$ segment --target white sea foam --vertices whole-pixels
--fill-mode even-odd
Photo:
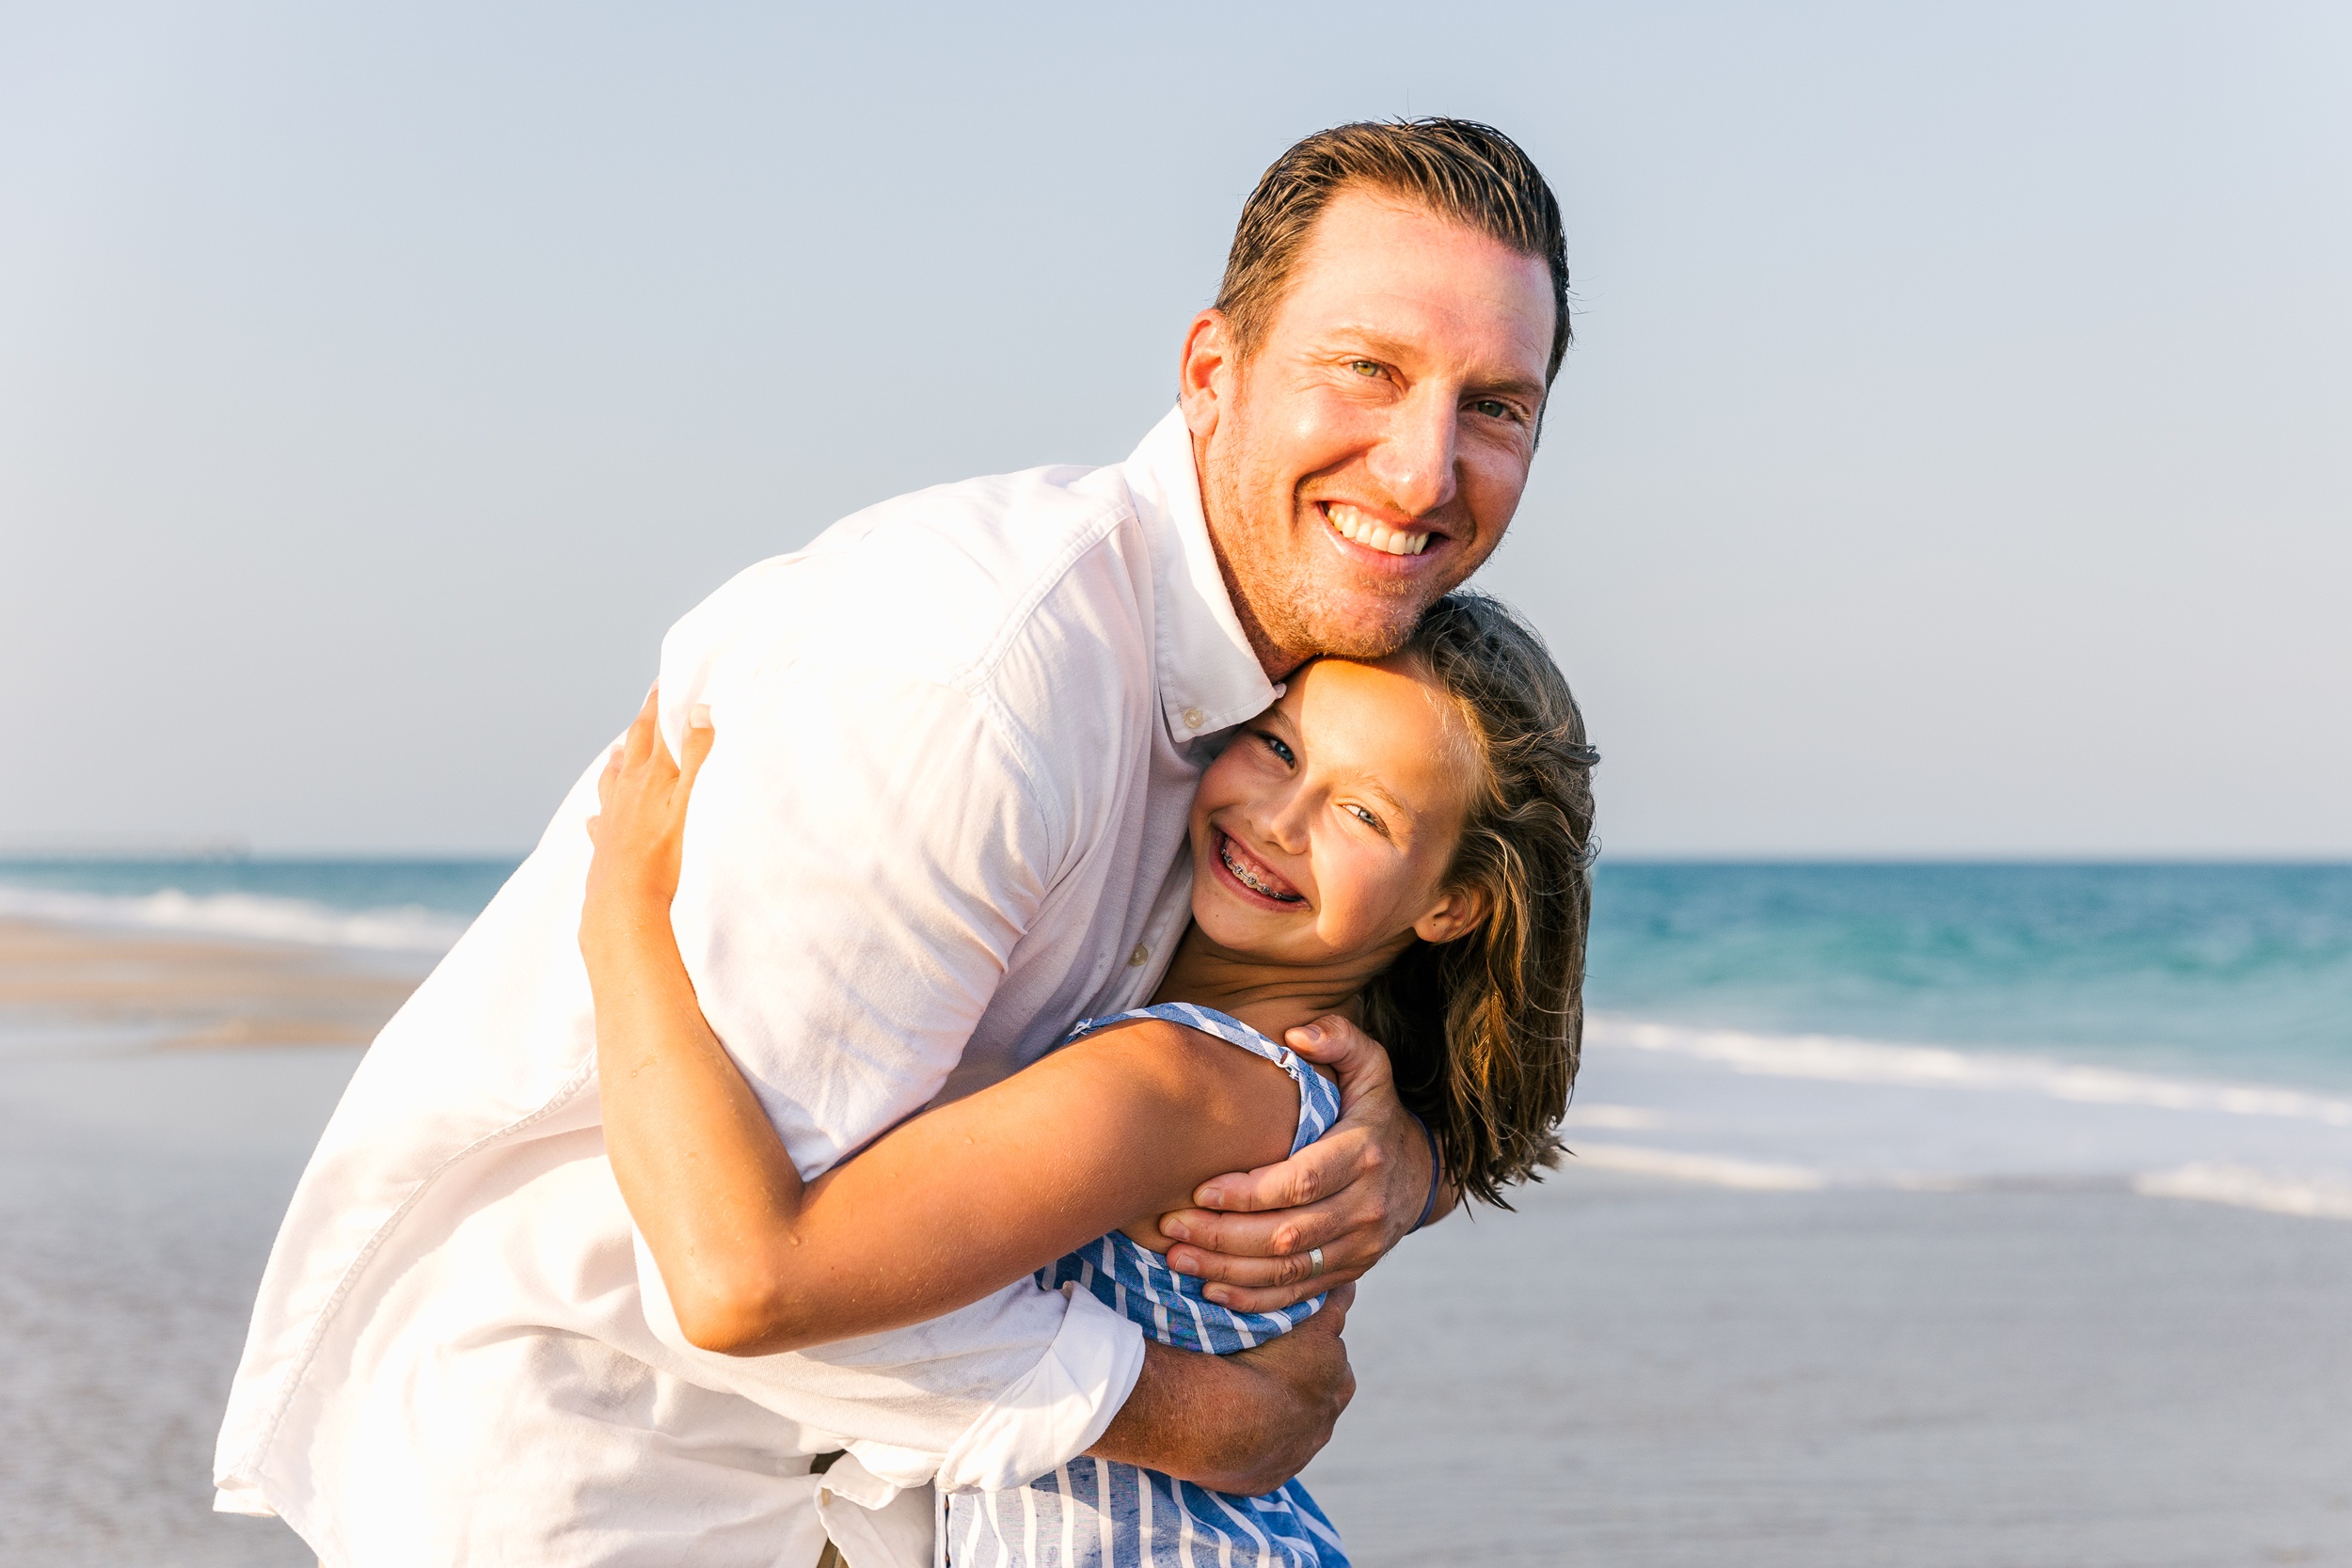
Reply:
[[[175,888],[139,895],[112,895],[62,890],[0,885],[0,915],[69,924],[145,929],[376,951],[438,954],[447,951],[469,923],[465,918],[414,905],[346,911],[309,900],[235,893],[194,896]]]
[[[2277,1086],[2169,1077],[2030,1056],[1885,1043],[1825,1035],[1774,1035],[1678,1026],[1612,1017],[1595,1017],[1587,1022],[1586,1044],[1628,1048],[1696,1057],[1743,1073],[1857,1084],[2021,1093],[2076,1102],[2298,1119],[2352,1129],[2352,1100]]]
[[[2207,1162],[2137,1176],[2132,1188],[2141,1195],[2204,1201],[2303,1217],[2352,1220],[2352,1176],[2335,1172],[2279,1172],[2232,1163]]]
[[[1563,1117],[1563,1125],[1573,1128],[1599,1128],[1616,1130],[1647,1130],[1657,1128],[1663,1119],[1660,1112],[1645,1107],[1606,1103],[1581,1102],[1571,1104]]]
[[[1803,1167],[1629,1145],[1595,1144],[1577,1139],[1573,1145],[1573,1160],[1582,1167],[1657,1177],[1748,1191],[1814,1192],[1829,1185],[1829,1179],[1820,1172]]]

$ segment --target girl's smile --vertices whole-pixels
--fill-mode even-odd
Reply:
[[[1222,828],[1214,828],[1217,869],[1221,869],[1245,895],[1279,906],[1304,906],[1305,897],[1262,860],[1242,847]]]

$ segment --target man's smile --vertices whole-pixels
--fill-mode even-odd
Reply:
[[[1344,502],[1323,502],[1325,518],[1337,532],[1360,545],[1396,556],[1419,555],[1425,547],[1433,534],[1427,531],[1416,531],[1392,528],[1363,513],[1360,509]]]
[[[1339,499],[1316,498],[1308,503],[1325,526],[1326,542],[1362,569],[1391,577],[1417,577],[1431,567],[1455,542],[1448,531],[1421,518],[1406,518]]]

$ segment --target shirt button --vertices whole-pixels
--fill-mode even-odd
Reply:
[[[1187,728],[1196,730],[1200,727],[1204,717],[1202,710],[1197,707],[1187,707],[1182,715],[1184,722]]]
[[[1140,967],[1149,960],[1150,951],[1147,945],[1137,944],[1130,955],[1128,961],[1129,967]]]

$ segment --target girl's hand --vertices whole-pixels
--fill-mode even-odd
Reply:
[[[659,687],[647,698],[623,742],[613,749],[598,783],[600,811],[585,825],[596,847],[587,879],[581,927],[583,948],[658,920],[665,929],[679,879],[686,813],[695,778],[715,739],[707,705],[697,705],[689,712],[683,765],[674,762],[659,729]]]

